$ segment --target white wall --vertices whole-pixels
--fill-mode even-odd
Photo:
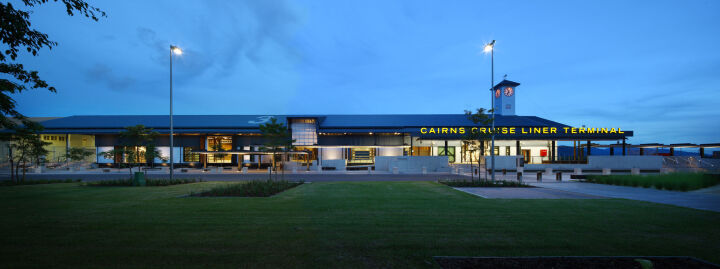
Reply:
[[[401,147],[386,147],[384,148],[377,148],[376,151],[376,156],[403,156],[403,148]]]
[[[450,172],[450,169],[447,156],[375,156],[375,171],[392,171],[393,167],[398,167],[399,172],[404,173],[419,173],[422,171],[422,167],[426,167],[427,172]]]
[[[321,158],[323,162],[323,166],[325,165],[324,162],[326,160],[339,160],[343,159],[343,148],[321,148]]]

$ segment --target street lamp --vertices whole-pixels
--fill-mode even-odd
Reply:
[[[169,116],[170,136],[170,180],[173,180],[174,172],[174,143],[173,136],[174,138],[173,119],[173,102],[172,79],[172,62],[173,54],[182,55],[182,50],[178,47],[170,44],[170,104]]]
[[[484,51],[491,54],[491,89],[490,87],[491,94],[491,98],[492,106],[491,110],[492,114],[491,141],[491,179],[493,183],[495,180],[495,156],[494,152],[495,146],[494,147],[495,137],[495,114],[494,107],[495,109],[494,102],[495,97],[494,94],[494,50],[495,40],[493,40],[484,47]]]

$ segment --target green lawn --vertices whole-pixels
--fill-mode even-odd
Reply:
[[[179,197],[218,183],[206,182],[165,187],[83,187],[78,183],[0,187],[0,268],[42,267],[104,268],[108,267],[227,268],[250,267],[433,267],[432,255],[510,256],[537,255],[688,255],[720,263],[720,214],[671,206],[625,200],[502,200],[482,199],[433,182],[341,182],[305,184],[270,198],[223,198]]]

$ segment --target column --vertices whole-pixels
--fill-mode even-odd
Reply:
[[[522,153],[520,145],[520,141],[518,140],[516,140],[516,155],[521,157]]]
[[[674,147],[670,147],[670,156],[674,156]]]
[[[551,156],[550,163],[556,162],[555,161],[555,157],[556,153],[555,151],[556,141],[554,140],[552,140],[551,145]]]
[[[610,154],[611,156],[614,155],[614,147],[612,146],[610,146]]]
[[[700,147],[699,150],[700,158],[704,158],[705,154],[704,153],[704,147]]]
[[[625,156],[626,154],[626,138],[623,138],[622,147],[622,155]]]
[[[591,154],[591,141],[588,140],[587,143],[586,148],[587,146],[587,156],[590,156]]]

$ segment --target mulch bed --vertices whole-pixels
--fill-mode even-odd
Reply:
[[[680,256],[676,257],[664,256],[581,256],[555,257],[455,257],[439,256],[434,258],[441,268],[448,269],[471,268],[493,268],[497,269],[508,268],[537,268],[541,269],[548,268],[558,269],[573,268],[593,269],[626,268],[642,268],[640,263],[634,260],[639,259],[643,259],[651,261],[654,269],[673,268],[720,268],[720,266],[701,260],[691,257]]]

